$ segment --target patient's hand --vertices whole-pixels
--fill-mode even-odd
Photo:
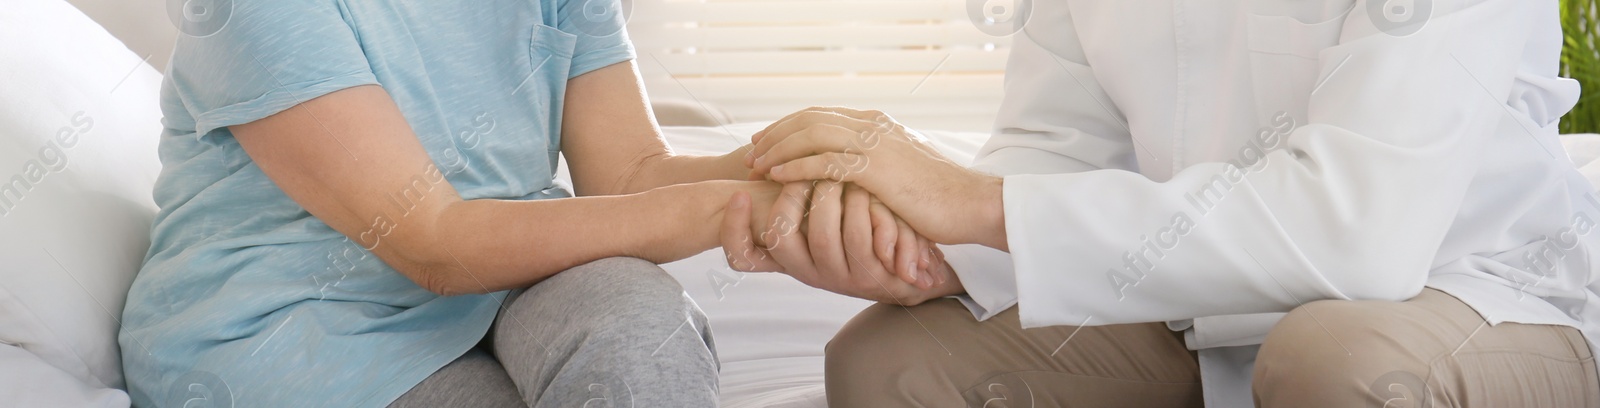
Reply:
[[[851,296],[885,302],[910,305],[961,291],[959,283],[939,252],[925,239],[916,234],[864,190],[848,184],[824,181],[787,183],[775,203],[751,203],[748,196],[735,194],[724,216],[722,239],[731,267],[743,271],[777,271],[786,273],[809,285]]]

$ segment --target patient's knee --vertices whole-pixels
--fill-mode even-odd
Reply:
[[[530,288],[508,304],[498,320],[493,344],[498,358],[523,390],[525,399],[547,405],[568,406],[567,402],[589,399],[595,385],[604,385],[612,390],[629,387],[639,406],[707,406],[701,403],[683,404],[680,396],[687,395],[714,400],[717,366],[714,346],[704,313],[682,291],[677,281],[654,263],[632,258],[606,258],[563,271]]]
[[[580,293],[588,307],[574,308],[579,317],[590,320],[590,330],[607,331],[615,326],[628,326],[649,323],[669,322],[675,324],[686,322],[699,325],[705,320],[702,312],[684,292],[680,284],[658,265],[640,259],[619,257],[602,259],[562,273],[574,275],[581,283],[565,285],[565,289]]]
[[[704,337],[703,342],[710,343],[703,312],[684,293],[680,284],[659,266],[644,260],[618,257],[602,259],[561,272],[530,288],[501,312],[500,324],[549,326],[560,330],[560,337],[583,338],[590,342],[606,341],[608,337],[618,337],[614,341],[622,343],[639,341],[634,336],[653,328],[682,332],[692,338]],[[705,336],[693,336],[697,331],[704,332]]]
[[[683,290],[680,284],[658,265],[636,258],[615,257],[602,259],[578,266],[553,276],[539,286],[551,286],[547,292],[563,291],[564,297],[580,298],[584,303],[592,303],[599,309],[609,309],[613,312],[624,312],[631,308],[642,308],[649,309],[651,305],[680,302]]]

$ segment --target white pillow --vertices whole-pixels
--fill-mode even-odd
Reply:
[[[117,336],[125,294],[148,248],[149,226],[156,210],[150,192],[160,168],[156,149],[160,133],[159,86],[162,76],[91,20],[63,0],[11,0],[0,14],[0,261],[0,345],[19,348],[66,375],[14,371],[36,368],[13,349],[0,354],[0,367],[6,379],[29,374],[32,381],[0,383],[0,407],[54,401],[66,405],[92,400],[125,407],[127,396],[114,389],[124,387]],[[84,389],[118,393],[111,400],[80,394]],[[62,384],[57,379],[75,379],[81,384]]]
[[[1600,134],[1574,134],[1572,135],[1563,135],[1561,139],[1563,146],[1575,164],[1585,176],[1595,187],[1600,188]]]

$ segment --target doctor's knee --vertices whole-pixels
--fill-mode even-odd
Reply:
[[[1399,367],[1410,366],[1404,347],[1395,343],[1394,327],[1380,317],[1401,302],[1324,300],[1306,304],[1289,312],[1267,335],[1257,355],[1253,374],[1252,387],[1257,405],[1262,407],[1319,405],[1336,406],[1357,406],[1370,402],[1374,395],[1369,386],[1374,379]]]

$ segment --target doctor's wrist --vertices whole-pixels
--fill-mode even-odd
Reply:
[[[974,243],[1009,252],[1009,247],[1006,232],[1004,197],[1004,178],[983,174],[978,174],[978,180],[977,187],[973,189],[970,208],[974,212],[976,222],[972,224],[976,229],[970,233],[971,239]]]

